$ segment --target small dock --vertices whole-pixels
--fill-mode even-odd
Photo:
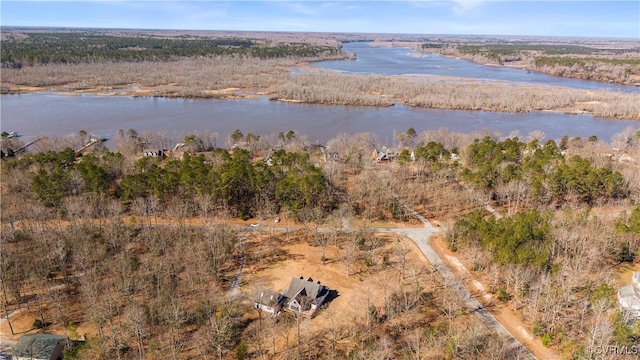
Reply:
[[[30,146],[36,143],[41,140],[45,139],[47,137],[45,136],[39,136],[30,142],[16,149],[14,149],[14,153],[19,153],[25,150]]]
[[[78,156],[80,155],[88,148],[96,144],[104,142],[108,140],[107,138],[102,137],[98,137],[96,138],[92,138],[84,145],[75,151]]]

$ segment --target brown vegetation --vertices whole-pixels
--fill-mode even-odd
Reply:
[[[18,230],[5,229],[3,250],[13,264],[10,268],[25,274],[38,263],[48,269],[68,269],[70,274],[57,273],[53,278],[43,279],[34,274],[23,278],[12,272],[5,278],[10,310],[21,304],[29,308],[12,318],[14,330],[20,333],[32,332],[33,318],[49,324],[46,330],[86,339],[87,343],[78,355],[82,358],[234,358],[239,348],[245,347],[249,357],[289,358],[303,356],[323,358],[352,356],[361,359],[413,356],[417,358],[448,356],[471,359],[480,354],[490,357],[509,358],[500,339],[488,333],[447,288],[410,241],[388,235],[375,235],[373,231],[354,233],[329,232],[317,233],[310,229],[269,235],[269,230],[251,234],[244,242],[225,245],[232,235],[219,225],[210,224],[207,229],[193,221],[189,227],[158,228],[107,221],[96,224],[79,219],[68,222],[47,225],[49,229],[35,230],[39,222],[23,223]],[[311,275],[337,291],[337,296],[313,320],[302,319],[286,314],[277,318],[259,317],[252,304],[257,290],[268,286],[282,291],[290,276]],[[236,273],[240,255],[244,260],[241,297],[232,301],[227,298],[228,280]],[[326,236],[326,259],[322,259],[317,237]],[[30,242],[28,249],[43,256],[37,257],[15,252],[27,250],[25,240]],[[62,252],[46,250],[51,246]]]
[[[418,107],[435,108],[516,112],[531,111],[555,111],[567,113],[590,113],[596,116],[632,119],[640,119],[640,95],[600,91],[596,92],[558,87],[507,84],[502,82],[480,83],[473,81],[442,81],[429,77],[395,78],[391,77],[317,73],[289,77],[286,82],[276,85],[272,98],[315,103],[378,106],[388,106],[396,102]]]
[[[543,134],[534,132],[523,142],[514,136],[503,139],[489,133],[466,135],[440,130],[417,135],[413,129],[398,137],[402,151],[396,162],[377,163],[370,154],[379,141],[371,134],[339,135],[327,143],[324,154],[309,149],[304,136],[292,132],[273,137],[231,133],[229,143],[246,140],[248,150],[215,149],[217,134],[187,135],[183,150],[165,159],[140,157],[142,146],[168,143],[165,135],[120,131],[116,153],[100,149],[82,156],[70,149],[86,142],[84,132],[63,141],[43,141],[37,144],[38,154],[3,161],[1,183],[0,286],[4,332],[48,331],[88,340],[76,357],[89,359],[222,358],[351,358],[355,359],[428,358],[515,358],[499,336],[488,332],[410,241],[381,228],[416,227],[416,222],[401,204],[404,200],[438,226],[449,228],[446,239],[451,251],[446,253],[471,272],[471,280],[487,291],[482,300],[490,308],[508,307],[549,351],[587,357],[589,346],[633,344],[640,334],[628,327],[614,300],[619,269],[633,267],[640,241],[629,213],[640,201],[640,133],[632,128],[615,136],[611,145],[592,139],[568,139],[540,144]],[[19,90],[21,86],[54,87],[58,91],[105,91],[152,96],[222,97],[261,92],[279,99],[321,103],[384,106],[401,103],[413,106],[502,111],[588,111],[598,116],[640,118],[638,95],[468,82],[446,83],[427,78],[398,78],[321,73],[289,74],[290,68],[304,59],[259,60],[241,57],[213,57],[161,62],[55,65],[3,70],[3,90]],[[257,289],[282,290],[291,276],[302,276],[318,279],[337,292],[313,320],[289,314],[274,318],[263,316],[252,307]],[[515,239],[516,232],[530,235],[530,223],[481,237],[459,222],[473,215],[483,230],[528,216],[539,222],[542,241],[520,238],[526,247],[497,258],[495,239]],[[527,256],[525,261],[513,261],[512,254]],[[7,139],[2,151],[20,140]]]
[[[545,86],[515,85],[498,82],[481,84],[473,81],[444,81],[431,77],[393,77],[354,75],[326,73],[289,74],[289,69],[297,63],[295,59],[266,60],[221,57],[208,59],[187,59],[171,62],[157,62],[34,66],[28,69],[3,69],[3,87],[9,92],[44,90],[87,92],[125,96],[146,96],[212,98],[250,97],[259,94],[267,94],[273,99],[311,103],[374,106],[390,106],[397,102],[416,107],[516,112],[529,111],[555,111],[567,113],[588,113],[602,117],[640,119],[640,95],[602,91],[597,92]]]
[[[460,159],[436,161],[424,158],[408,163],[374,163],[370,147],[376,143],[371,134],[341,135],[328,144],[340,156],[322,166],[329,189],[326,196],[340,199],[339,206],[327,212],[316,208],[296,214],[261,202],[260,218],[246,222],[230,218],[233,208],[201,194],[189,197],[183,188],[163,200],[150,195],[123,202],[112,193],[93,193],[76,171],[71,178],[74,191],[56,208],[47,207],[32,195],[35,165],[3,168],[1,253],[3,314],[19,308],[25,309],[10,318],[17,332],[30,331],[37,318],[46,331],[88,338],[80,358],[233,358],[242,353],[248,357],[287,358],[297,357],[338,358],[511,358],[500,338],[488,333],[408,239],[380,232],[376,227],[412,227],[416,224],[398,205],[394,192],[438,225],[452,228],[460,217],[485,207],[491,195],[497,200],[492,204],[505,216],[527,209],[554,211],[557,204],[537,201],[530,189],[512,189],[507,182],[488,192],[460,182],[459,168],[470,163],[468,147],[475,137],[443,131],[421,133],[415,140],[420,143],[439,142],[449,149],[458,148]],[[602,199],[607,208],[593,210],[578,198],[569,198],[552,217],[550,232],[556,253],[549,269],[526,264],[498,264],[489,251],[476,244],[457,243],[455,255],[490,294],[485,304],[501,303],[523,319],[529,333],[543,338],[545,345],[568,354],[583,351],[585,346],[618,343],[620,326],[609,290],[616,287],[618,259],[626,259],[623,246],[633,254],[640,245],[638,235],[617,233],[613,224],[626,218],[618,214],[640,199],[637,167],[619,160],[622,154],[636,160],[640,151],[637,133],[630,131],[617,135],[617,157],[605,155],[613,150],[606,144],[577,138],[566,143],[567,156],[579,154],[599,165],[620,169],[631,187],[626,199]],[[282,291],[291,276],[313,277],[338,292],[337,296],[311,320],[287,315],[276,318],[261,317],[251,305],[257,289],[264,288]],[[120,143],[123,159],[108,164],[115,177],[135,173],[136,153],[124,137]],[[217,169],[221,160],[209,153],[207,166]],[[240,279],[241,297],[237,297],[234,279]],[[247,229],[254,220],[262,222],[260,227]],[[514,205],[514,193],[521,199]]]
[[[566,113],[589,113],[600,117],[640,119],[640,95],[603,91],[593,92],[556,87],[520,85],[499,82],[481,83],[476,81],[427,76],[401,77],[354,75],[319,72],[290,73],[294,67],[301,66],[308,70],[308,62],[345,58],[344,54],[324,55],[313,57],[298,57],[263,59],[238,55],[185,58],[168,61],[113,62],[108,61],[73,64],[47,64],[3,69],[1,88],[2,93],[15,93],[33,91],[90,92],[102,95],[207,98],[238,98],[265,95],[277,100],[328,104],[374,106],[390,106],[397,102],[416,107],[516,112],[529,111],[556,111]],[[310,43],[338,46],[336,41],[348,39],[348,36],[319,35],[310,37]],[[296,37],[282,35],[279,41],[293,41]],[[280,37],[274,35],[260,40],[268,43]],[[427,50],[441,52],[451,48],[427,48]],[[603,68],[596,72],[611,74],[607,69]],[[399,43],[410,47],[412,43]],[[232,38],[233,33],[223,35]],[[149,36],[144,32],[138,36]]]
[[[232,88],[246,89],[250,94],[255,89],[268,89],[271,84],[278,83],[298,60],[294,59],[278,59],[264,60],[253,58],[228,57],[184,59],[174,61],[160,62],[118,63],[61,65],[44,65],[34,66],[27,69],[3,69],[3,85],[8,92],[21,91],[22,86],[44,88],[54,87],[58,91],[108,92],[121,89],[125,90],[124,95],[179,97],[215,97],[210,91]]]

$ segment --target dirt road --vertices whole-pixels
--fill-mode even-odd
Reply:
[[[539,358],[546,359],[548,354],[535,354],[523,345],[521,341],[504,326],[478,301],[464,284],[440,257],[430,244],[430,237],[434,234],[440,232],[445,229],[432,226],[429,221],[403,202],[405,207],[424,224],[424,228],[409,228],[389,229],[388,231],[406,236],[416,243],[422,252],[436,270],[445,280],[448,285],[453,287],[465,304],[480,320],[486,326],[490,329],[506,339],[510,348],[516,352],[519,359],[535,359]]]

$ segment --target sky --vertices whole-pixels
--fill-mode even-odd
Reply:
[[[545,0],[524,1],[514,0],[460,0],[370,1],[315,0],[299,1],[238,1],[144,0],[140,1],[120,0],[19,0],[0,0],[0,21],[3,26],[85,27],[98,28],[220,30],[321,32],[502,35],[608,37],[622,37],[640,40],[640,0],[603,1],[591,0],[571,0],[567,1]]]

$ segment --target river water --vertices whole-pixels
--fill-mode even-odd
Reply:
[[[577,79],[559,77],[537,72],[530,72],[520,69],[477,64],[469,61],[444,57],[434,54],[419,54],[409,48],[373,47],[366,43],[357,42],[355,43],[344,43],[342,50],[357,55],[357,61],[329,61],[317,63],[316,67],[324,68],[348,73],[394,75],[435,75],[477,79],[485,81],[506,81],[510,82],[569,87],[577,89],[596,90],[608,90],[622,92],[640,93],[640,86],[613,84]]]
[[[261,135],[293,130],[300,134],[305,134],[310,142],[325,143],[340,133],[371,132],[377,134],[381,144],[392,145],[395,134],[413,127],[417,132],[446,128],[452,131],[467,133],[485,129],[497,131],[505,136],[517,130],[523,136],[536,129],[546,133],[546,139],[558,139],[565,135],[587,137],[593,135],[608,142],[612,135],[630,126],[638,129],[640,122],[597,118],[590,115],[571,115],[543,112],[511,113],[410,108],[401,105],[385,108],[300,104],[270,101],[264,98],[249,100],[196,100],[84,95],[78,96],[50,93],[32,93],[19,95],[1,95],[0,100],[0,131],[19,132],[28,140],[40,135],[61,137],[76,134],[82,129],[91,134],[114,138],[119,129],[135,129],[139,132],[147,131],[183,135],[205,131],[218,133],[220,139],[237,129]],[[347,51],[356,50],[360,61],[324,62],[318,65],[329,68],[348,67],[364,65],[356,72],[390,74],[402,68],[403,73],[421,73],[425,67],[442,69],[444,65],[423,64],[427,60],[406,55],[409,49],[375,48],[360,44],[347,44]],[[484,79],[488,71],[492,72],[490,79],[498,80],[495,71],[516,71],[506,80],[519,81],[530,75],[518,70],[481,66],[465,61],[439,57],[438,62],[449,64],[446,68],[467,69],[453,72],[459,76],[474,75]],[[610,84],[594,83],[601,88],[608,88]],[[397,61],[401,66],[390,66]],[[560,79],[564,85],[569,79]],[[109,148],[116,145],[108,142]]]
[[[557,139],[564,135],[587,137],[595,134],[599,139],[608,141],[613,134],[620,132],[628,126],[638,127],[639,122],[596,118],[589,115],[569,115],[537,112],[521,113],[512,113],[427,109],[419,109],[398,105],[388,108],[356,107],[285,103],[265,99],[247,100],[192,100],[178,99],[83,96],[63,96],[46,93],[1,96],[1,131],[16,131],[25,136],[25,140],[40,135],[62,137],[75,134],[81,129],[92,135],[103,135],[113,139],[119,129],[135,129],[140,132],[149,131],[163,132],[171,134],[188,134],[203,131],[217,132],[222,138],[239,128],[243,133],[268,134],[291,130],[299,134],[306,134],[309,141],[324,143],[339,133],[373,132],[377,134],[382,144],[392,145],[394,134],[412,127],[418,132],[443,128],[458,132],[469,133],[484,129],[499,130],[504,136],[518,130],[523,136],[534,130],[540,130],[547,134],[547,139]]]

